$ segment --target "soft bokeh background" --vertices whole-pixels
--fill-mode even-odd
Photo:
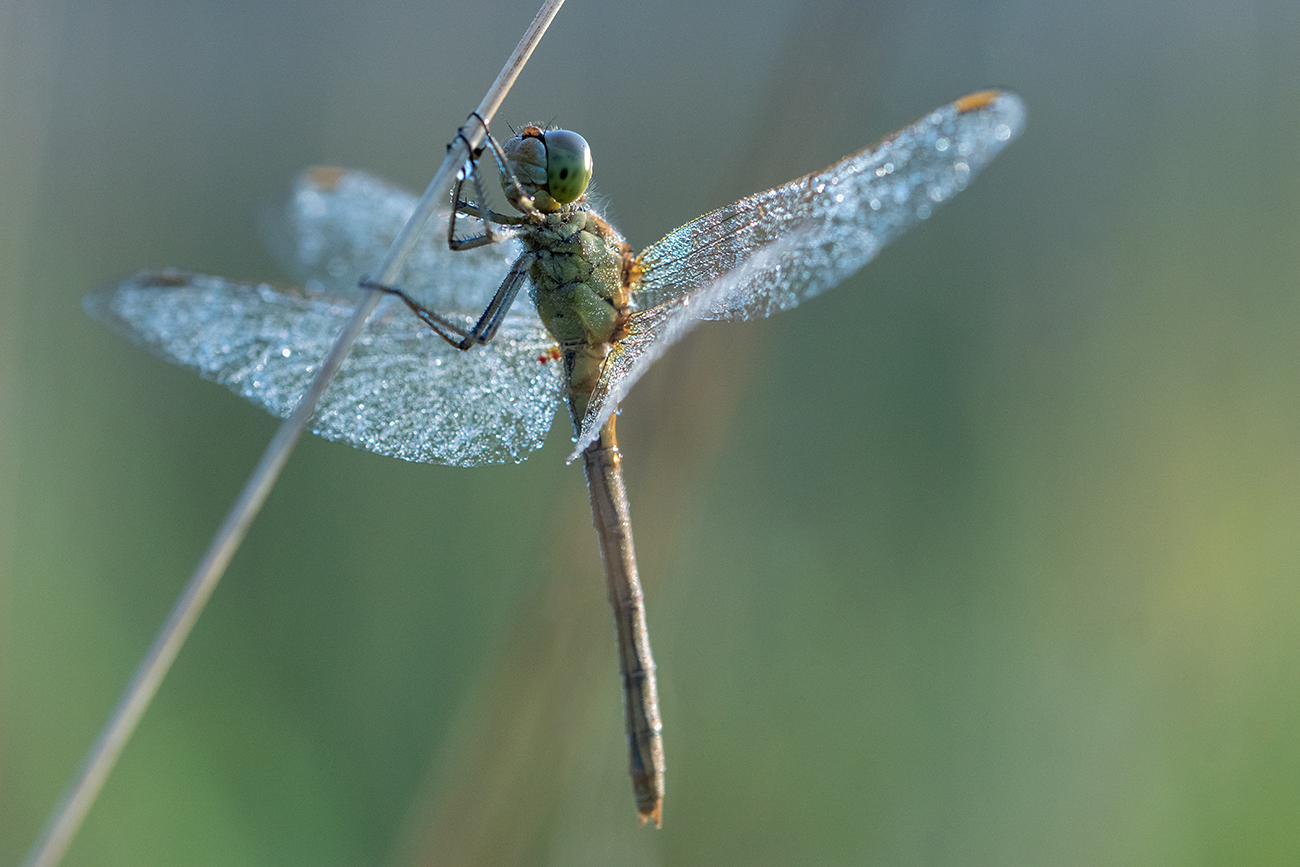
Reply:
[[[1030,108],[1029,130],[966,192],[839,289],[769,322],[703,326],[632,392],[620,425],[661,687],[670,773],[663,831],[638,829],[627,779],[612,634],[580,469],[563,465],[567,427],[524,466],[470,470],[413,465],[306,438],[69,854],[68,865],[365,864],[1276,864],[1300,861],[1300,85],[1300,5],[1291,0],[1169,2],[990,0],[569,2],[499,117],[559,122],[587,135],[610,216],[638,248],[699,213],[824,165],[965,92],[996,85],[1018,90]],[[531,17],[534,0],[421,3],[0,0],[0,864],[16,864],[37,833],[277,423],[222,389],[155,360],[82,315],[82,294],[145,265],[175,265],[245,279],[277,276],[255,233],[260,203],[304,165],[337,162],[421,188]]]

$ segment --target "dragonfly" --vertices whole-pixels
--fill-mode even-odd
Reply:
[[[569,460],[583,460],[616,628],[633,790],[641,822],[661,823],[665,762],[656,681],[615,427],[617,406],[656,358],[702,320],[751,320],[794,307],[853,275],[890,242],[964,188],[1024,128],[1024,104],[1011,92],[985,91],[968,95],[826,168],[701,216],[636,254],[585,196],[593,163],[588,143],[574,132],[529,126],[503,144],[487,139],[513,214],[497,213],[487,203],[476,154],[458,176],[448,207],[435,217],[424,242],[390,286],[355,280],[381,257],[415,207],[416,197],[362,171],[310,168],[299,177],[279,216],[264,225],[269,247],[297,285],[244,282],[174,270],[146,271],[97,291],[86,299],[86,310],[155,355],[195,370],[281,417],[291,413],[359,298],[358,285],[387,293],[319,403],[311,428],[322,437],[405,460],[460,466],[520,462],[542,445],[560,405],[567,403],[576,438]],[[458,237],[456,223],[479,226],[481,235]]]

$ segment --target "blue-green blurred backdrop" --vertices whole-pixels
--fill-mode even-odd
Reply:
[[[1300,92],[1300,6],[1291,0],[1170,2],[962,0],[569,2],[500,114],[502,122],[556,121],[588,137],[610,216],[638,248],[699,213],[824,165],[965,92],[996,85],[1018,90],[1030,108],[1028,131],[966,192],[839,289],[765,323],[702,326],[633,391],[619,424],[663,699],[669,772],[663,831],[638,829],[627,779],[612,633],[580,469],[563,465],[568,428],[523,466],[472,470],[410,465],[310,438],[302,443],[69,855],[68,865],[509,864],[1267,865],[1300,862]],[[260,203],[304,165],[353,165],[420,188],[534,13],[533,0],[417,3],[0,0],[0,864],[15,864],[35,836],[274,428],[273,418],[116,338],[80,311],[86,291],[144,266],[174,265],[240,278],[277,278],[254,227]]]

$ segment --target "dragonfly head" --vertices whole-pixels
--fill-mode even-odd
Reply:
[[[508,140],[503,147],[509,167],[527,194],[533,197],[535,207],[544,212],[554,211],[581,198],[590,182],[592,167],[592,156],[587,142],[579,134],[566,130],[547,130],[534,126],[528,126],[519,134]],[[509,190],[507,178],[502,177],[503,188]]]

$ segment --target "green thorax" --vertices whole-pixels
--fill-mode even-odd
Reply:
[[[572,205],[544,215],[542,222],[529,227],[518,237],[537,257],[530,270],[535,304],[542,321],[556,340],[565,348],[604,345],[615,339],[628,312],[625,272],[630,259],[630,249],[625,241],[607,222],[581,205]]]

